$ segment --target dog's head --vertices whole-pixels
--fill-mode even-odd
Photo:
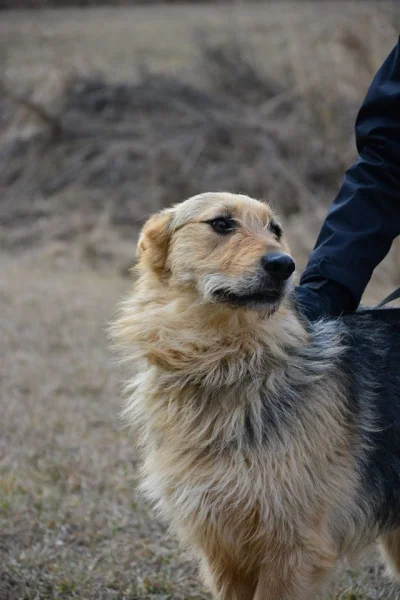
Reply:
[[[246,196],[226,193],[206,193],[191,198],[150,218],[143,228],[138,245],[139,270],[151,270],[163,284],[180,295],[189,289],[201,301],[209,303],[221,303],[234,307],[262,308],[271,312],[277,308],[287,292],[295,265],[283,236],[282,228],[269,206]]]

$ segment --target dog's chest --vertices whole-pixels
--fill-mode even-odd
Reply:
[[[233,534],[238,538],[257,537],[261,529],[264,535],[271,527],[270,535],[278,517],[282,523],[282,517],[289,513],[286,503],[284,491],[277,486],[276,479],[269,471],[268,462],[266,456],[251,456],[238,452],[236,447],[226,448],[225,452],[215,453],[207,449],[196,447],[196,442],[180,444],[178,439],[172,441],[159,439],[147,455],[145,463],[145,491],[172,525],[181,530],[182,526],[203,531],[216,528],[230,539]],[[274,482],[271,490],[272,478]]]
[[[182,530],[182,526],[202,530],[216,527],[226,535],[244,539],[262,534],[273,536],[277,521],[288,530],[293,528],[293,517],[299,510],[299,505],[308,506],[311,502],[303,500],[304,490],[310,475],[289,436],[274,436],[274,444],[265,444],[263,410],[265,399],[260,390],[250,385],[245,389],[246,396],[209,397],[189,395],[190,390],[180,391],[179,399],[166,396],[166,388],[157,390],[153,397],[158,401],[148,408],[144,471],[145,477],[144,487],[148,496],[176,529]],[[294,494],[293,485],[300,488]]]

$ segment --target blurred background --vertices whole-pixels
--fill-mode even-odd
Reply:
[[[148,214],[201,191],[224,190],[243,193],[271,201],[283,220],[300,274],[328,207],[339,188],[344,171],[356,157],[353,130],[355,116],[372,77],[397,40],[400,23],[400,8],[396,1],[307,1],[158,3],[150,1],[0,0],[0,427],[0,600],[95,599],[208,599],[198,582],[195,570],[136,491],[137,461],[133,437],[123,428],[118,416],[121,404],[117,382],[122,378],[108,350],[106,328],[117,302],[129,288],[128,270],[133,262],[138,232]],[[356,568],[345,565],[323,598],[349,600],[400,599],[400,593],[385,580],[375,557],[367,556]],[[374,302],[400,284],[400,249],[397,244],[375,275],[364,300]]]

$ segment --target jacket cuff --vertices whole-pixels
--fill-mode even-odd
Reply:
[[[357,305],[348,289],[342,285],[332,280],[324,279],[318,279],[296,287],[295,294],[302,312],[311,320],[316,320],[325,316],[338,316],[345,311],[351,311],[356,309]]]

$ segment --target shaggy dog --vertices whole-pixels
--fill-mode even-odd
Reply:
[[[292,291],[293,262],[280,225],[268,205],[242,195],[207,192],[151,217],[143,228],[138,245],[138,277],[130,296],[124,301],[113,331],[127,358],[133,361],[135,376],[129,384],[125,416],[139,429],[144,461],[144,489],[182,541],[190,547],[199,561],[204,582],[219,600],[301,600],[312,598],[342,556],[353,555],[378,538],[392,568],[397,573],[400,566],[400,394],[396,360],[399,356],[400,323],[359,315],[308,323],[297,310]]]

